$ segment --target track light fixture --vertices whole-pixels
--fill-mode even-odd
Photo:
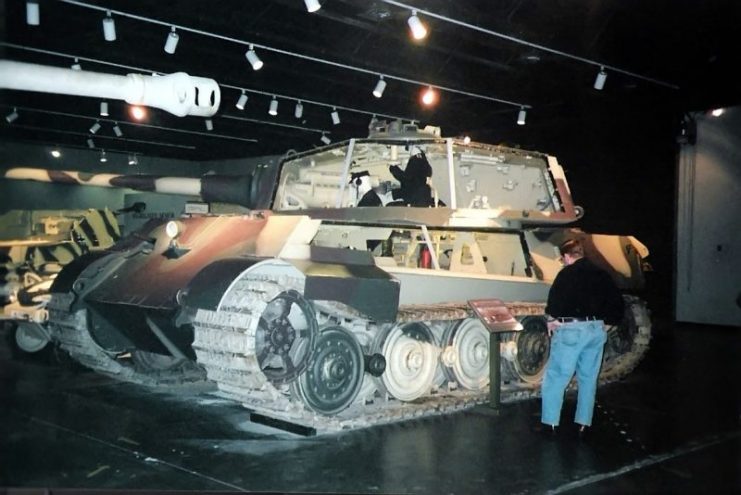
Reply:
[[[16,108],[13,108],[12,112],[10,113],[6,116],[6,120],[9,124],[14,122],[14,121],[18,119],[19,115]]]
[[[101,162],[107,162],[107,158],[105,150],[101,150],[100,161]]]
[[[101,129],[101,125],[99,121],[97,121],[90,127],[89,131],[91,134],[95,134]]]
[[[517,124],[520,125],[525,125],[526,121],[526,117],[527,113],[525,108],[521,107],[518,113],[517,120]]]
[[[116,41],[116,34],[115,21],[111,16],[111,12],[107,10],[106,16],[102,21],[104,37],[105,41]]]
[[[463,143],[466,145],[470,144],[471,140],[470,136],[466,135],[465,135],[463,139]]]
[[[599,71],[595,79],[593,88],[597,90],[602,90],[604,86],[607,76],[604,66],[601,66]]]
[[[30,0],[26,2],[26,16],[27,24],[33,26],[38,26],[40,23],[40,10],[38,1],[34,0]]]
[[[381,75],[373,91],[373,95],[377,98],[381,98],[385,89],[387,84],[382,75]]]
[[[174,54],[176,50],[179,41],[179,37],[174,26],[172,26],[171,31],[166,38],[166,42],[164,46],[164,51],[169,54]]]
[[[341,122],[339,114],[336,108],[333,107],[333,111],[331,113],[331,117],[333,125],[337,125]]]
[[[205,126],[208,131],[212,131],[213,129],[213,123],[212,119],[205,119]]]
[[[294,113],[295,118],[299,119],[302,117],[303,113],[303,106],[301,101],[299,99],[296,104],[295,108]]]
[[[304,0],[305,5],[308,12],[311,13],[318,11],[321,7],[321,5],[318,0]]]
[[[133,166],[138,164],[138,160],[136,154],[129,154],[128,159],[128,165]]]
[[[86,142],[88,147],[91,149],[94,149],[95,147],[95,146],[94,142],[92,138],[88,138]]]
[[[438,99],[438,95],[432,86],[428,86],[424,92],[422,96],[422,103],[426,106],[430,106],[436,103]]]
[[[331,139],[323,132],[321,137],[320,138],[321,142],[325,144],[325,145],[329,145],[331,143]]]
[[[115,122],[113,128],[114,134],[118,137],[122,137],[123,135],[123,133],[120,127],[117,122]]]
[[[415,40],[420,40],[426,37],[428,33],[427,29],[421,21],[417,15],[417,11],[413,10],[411,15],[408,19],[407,22],[411,30],[412,35]]]
[[[248,100],[248,96],[246,94],[244,90],[243,89],[235,105],[237,109],[242,110],[244,110],[246,104]]]
[[[99,110],[100,115],[105,117],[109,116],[108,104],[105,100],[100,103],[100,112]]]
[[[269,109],[268,113],[273,116],[276,116],[278,113],[278,101],[275,96],[274,96],[270,103]]]
[[[249,49],[245,55],[252,67],[254,71],[260,70],[264,64],[256,53],[254,49],[253,45],[249,45]]]
[[[71,64],[70,68],[73,70],[80,70],[82,69],[78,58],[76,57],[75,56],[73,64]]]
[[[60,158],[61,156],[61,152],[59,149],[55,148],[50,151],[51,156],[55,158]]]

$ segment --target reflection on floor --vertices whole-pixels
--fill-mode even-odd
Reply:
[[[550,440],[532,431],[539,419],[540,403],[536,400],[504,405],[497,417],[485,407],[449,415],[316,438],[304,438],[249,422],[249,413],[237,404],[202,394],[172,395],[124,383],[83,370],[32,360],[12,359],[4,338],[0,351],[0,486],[8,487],[165,490],[447,494],[500,493],[741,493],[741,329],[657,322],[653,345],[643,363],[626,380],[600,388],[593,432],[582,441],[569,429],[575,397],[568,395],[562,423],[566,429]]]

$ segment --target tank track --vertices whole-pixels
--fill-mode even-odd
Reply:
[[[47,307],[49,311],[49,323],[52,340],[75,361],[97,372],[125,381],[156,387],[175,388],[197,384],[206,389],[209,387],[204,370],[195,363],[186,361],[174,369],[158,371],[141,370],[131,362],[130,356],[120,356],[102,349],[92,338],[87,329],[87,312],[83,309],[71,311],[74,295],[66,293],[54,293]]]
[[[125,381],[161,388],[174,388],[196,384],[212,392],[214,383],[217,388],[215,394],[241,403],[252,412],[288,423],[310,428],[320,434],[350,430],[422,417],[446,414],[489,402],[488,389],[480,391],[465,390],[445,378],[437,380],[429,394],[410,402],[399,401],[383,392],[376,379],[365,373],[363,385],[357,399],[348,408],[333,416],[324,416],[307,409],[289,384],[276,385],[267,380],[260,368],[255,351],[255,335],[260,317],[267,304],[280,293],[291,289],[300,290],[304,281],[284,276],[276,280],[265,277],[256,276],[238,281],[225,297],[218,312],[198,308],[194,320],[194,348],[198,363],[190,362],[171,370],[143,372],[127,360],[101,349],[87,332],[86,310],[69,311],[74,297],[69,294],[54,294],[49,304],[50,324],[53,340],[77,362],[100,373]],[[630,350],[605,363],[600,378],[601,384],[618,380],[633,370],[648,349],[650,338],[650,317],[644,303],[638,297],[626,296],[626,302],[634,325]],[[474,315],[466,304],[424,305],[404,306],[399,309],[397,323],[425,321],[451,323]],[[503,356],[501,402],[506,403],[539,397],[539,385],[520,381]],[[340,323],[349,328],[367,328],[368,323],[350,308],[335,304],[319,302],[315,306],[319,321]],[[543,315],[544,304],[514,302],[507,305],[515,316]],[[367,345],[368,339],[358,334],[359,339]]]

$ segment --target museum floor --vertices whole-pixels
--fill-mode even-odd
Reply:
[[[169,395],[88,372],[45,362],[12,360],[5,338],[0,345],[0,488],[0,493],[22,492],[11,488],[36,488],[22,493],[68,493],[86,488],[85,493],[140,490],[219,492],[225,491],[325,493],[506,494],[571,493],[741,493],[741,329],[656,322],[652,347],[641,365],[625,380],[600,388],[593,433],[582,441],[568,430],[549,440],[532,431],[539,418],[540,406],[538,399],[505,405],[497,417],[485,406],[450,415],[322,437],[302,437],[249,422],[249,413],[238,405],[207,395]],[[566,427],[573,412],[574,397],[568,396],[564,413]]]

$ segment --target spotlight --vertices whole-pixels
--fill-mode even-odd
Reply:
[[[303,106],[301,102],[302,101],[297,101],[295,108],[294,113],[295,118],[299,119],[302,117],[303,113]]]
[[[463,143],[466,145],[470,144],[471,140],[470,136],[466,135],[463,139]]]
[[[527,112],[525,108],[521,107],[518,113],[517,120],[517,124],[520,125],[525,125]]]
[[[95,148],[95,146],[94,142],[92,138],[88,138],[86,142],[87,142],[87,146],[91,149]]]
[[[422,103],[426,106],[430,106],[436,103],[438,99],[438,93],[434,90],[432,86],[428,86],[428,87],[425,91],[422,96]]]
[[[248,50],[245,55],[247,59],[250,63],[254,71],[260,70],[264,65],[254,50],[253,45],[250,45]]]
[[[107,158],[105,150],[101,150],[100,161],[101,162],[107,162]]]
[[[111,16],[111,12],[107,11],[106,17],[102,21],[104,36],[105,41],[116,41],[116,34],[115,21]]]
[[[97,121],[90,127],[89,132],[92,134],[96,134],[101,128],[101,124]]]
[[[593,87],[597,90],[602,90],[604,86],[607,76],[607,74],[603,66],[602,66],[595,79]]]
[[[305,5],[308,12],[311,13],[318,11],[321,7],[321,5],[318,0],[304,0]]]
[[[269,109],[268,113],[273,116],[276,116],[278,113],[278,101],[275,96],[274,96],[270,103]]]
[[[333,125],[337,125],[341,122],[339,114],[335,107],[334,109],[333,107],[333,112],[331,113],[331,117]]]
[[[373,91],[373,95],[377,98],[381,98],[386,87],[386,83],[382,75],[381,75]]]
[[[82,69],[78,58],[76,58],[75,57],[73,65],[72,63],[70,67],[73,70],[80,70]]]
[[[147,114],[146,110],[143,107],[135,105],[130,107],[130,115],[136,120],[140,121],[145,119]]]
[[[9,124],[13,122],[18,119],[19,115],[16,108],[14,108],[13,111],[6,116],[6,120]]]
[[[242,90],[241,94],[238,99],[236,103],[236,108],[243,111],[248,100],[248,96],[246,95],[244,90]]]
[[[138,164],[138,160],[136,155],[134,154],[130,154],[128,157],[128,165],[132,165],[130,166],[136,165]]]
[[[179,35],[176,33],[174,25],[173,27],[172,25],[171,30],[166,39],[166,42],[164,46],[164,51],[169,54],[174,54],[176,50],[179,40]]]
[[[426,37],[428,33],[427,29],[421,21],[417,15],[417,11],[413,10],[411,15],[408,19],[408,24],[411,30],[412,35],[415,40],[420,40]]]
[[[100,116],[109,116],[108,105],[108,103],[106,101],[102,101],[100,104]]]
[[[711,115],[715,117],[719,117],[724,114],[724,109],[722,108],[716,108],[711,111]]]
[[[52,149],[50,153],[52,157],[57,158],[61,157],[61,152],[60,150],[55,148],[56,149]]]
[[[329,145],[331,143],[331,139],[329,137],[328,138],[324,132],[323,132],[321,137],[320,139],[325,145]]]
[[[212,119],[205,119],[205,126],[208,131],[212,131],[213,129],[213,123]]]
[[[32,0],[26,2],[26,19],[28,25],[37,26],[40,24],[40,12],[39,5],[38,1]]]
[[[123,133],[120,127],[117,123],[114,123],[113,129],[114,133],[117,137],[122,137],[123,135]]]

